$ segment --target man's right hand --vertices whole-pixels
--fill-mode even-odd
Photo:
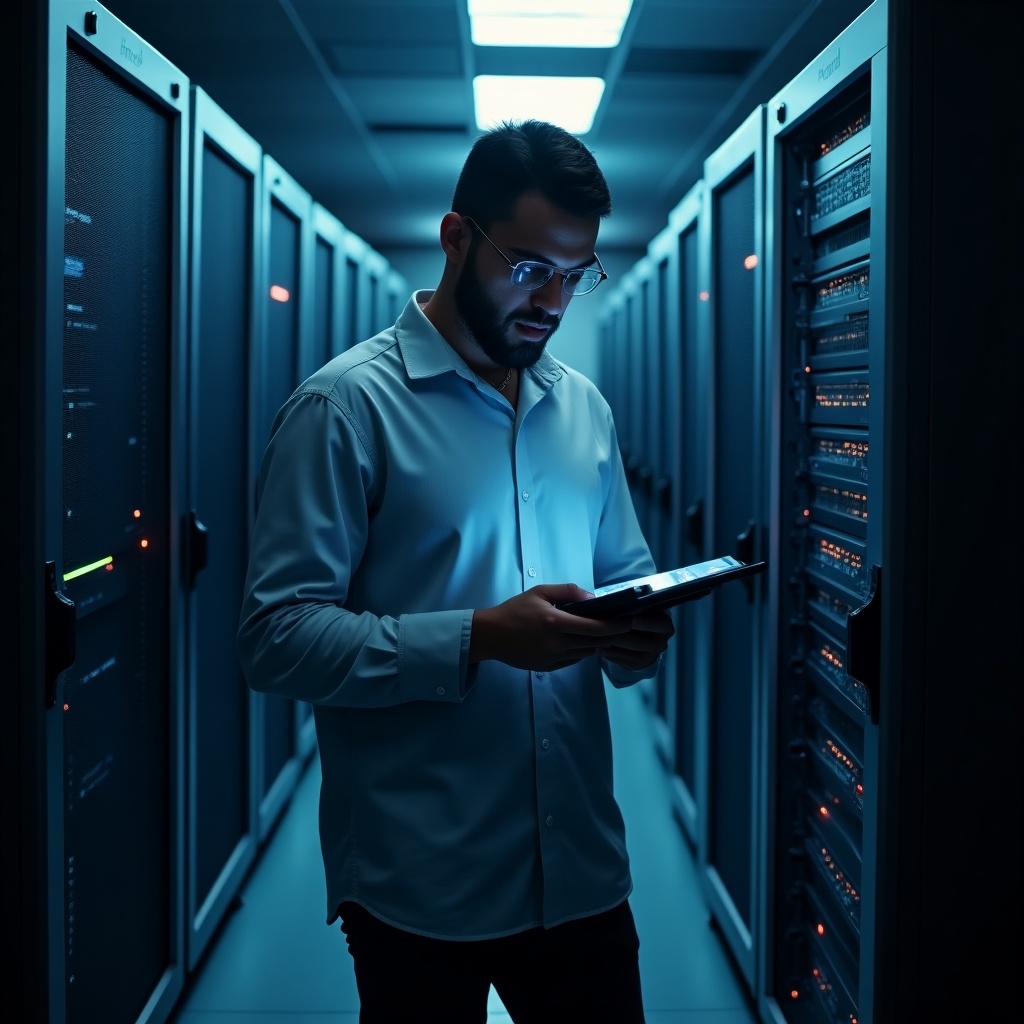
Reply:
[[[550,671],[573,664],[605,648],[616,646],[614,638],[631,632],[630,618],[606,620],[585,618],[557,609],[556,604],[588,599],[592,593],[572,583],[538,585],[498,605],[474,611],[469,654],[470,664],[486,660],[498,660],[513,666],[534,671]]]

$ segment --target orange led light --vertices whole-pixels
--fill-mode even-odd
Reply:
[[[143,548],[147,548],[149,544],[148,539],[144,538],[140,540],[140,546]]]
[[[758,264],[758,258],[756,254],[752,254],[745,257],[743,263],[744,268],[748,270],[754,269]]]
[[[141,518],[142,514],[140,509],[134,509],[132,515],[133,513],[133,517],[137,519]]]
[[[698,293],[699,300],[705,302],[709,300],[709,291],[703,290]]]
[[[271,285],[269,292],[270,298],[275,301],[284,303],[289,301],[290,297],[289,289],[279,285]]]

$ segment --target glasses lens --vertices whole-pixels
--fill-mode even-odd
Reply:
[[[518,287],[530,290],[534,290],[543,287],[551,278],[555,269],[542,263],[523,261],[514,266],[512,270],[512,283]]]
[[[601,276],[597,272],[590,270],[570,272],[564,277],[563,288],[566,293],[576,295],[586,294],[594,290],[600,282]]]

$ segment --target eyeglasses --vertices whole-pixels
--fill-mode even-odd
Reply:
[[[472,218],[467,216],[465,220],[469,221],[502,257],[508,264],[511,269],[511,280],[512,284],[525,290],[537,290],[547,284],[556,273],[562,277],[562,291],[569,296],[589,294],[604,280],[608,277],[598,256],[593,254],[599,269],[587,268],[564,270],[542,262],[526,260],[515,263],[497,246]]]

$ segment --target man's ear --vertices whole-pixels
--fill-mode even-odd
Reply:
[[[464,218],[453,212],[449,212],[442,219],[439,232],[441,247],[446,257],[450,262],[461,264],[468,253],[471,240],[471,228]]]

